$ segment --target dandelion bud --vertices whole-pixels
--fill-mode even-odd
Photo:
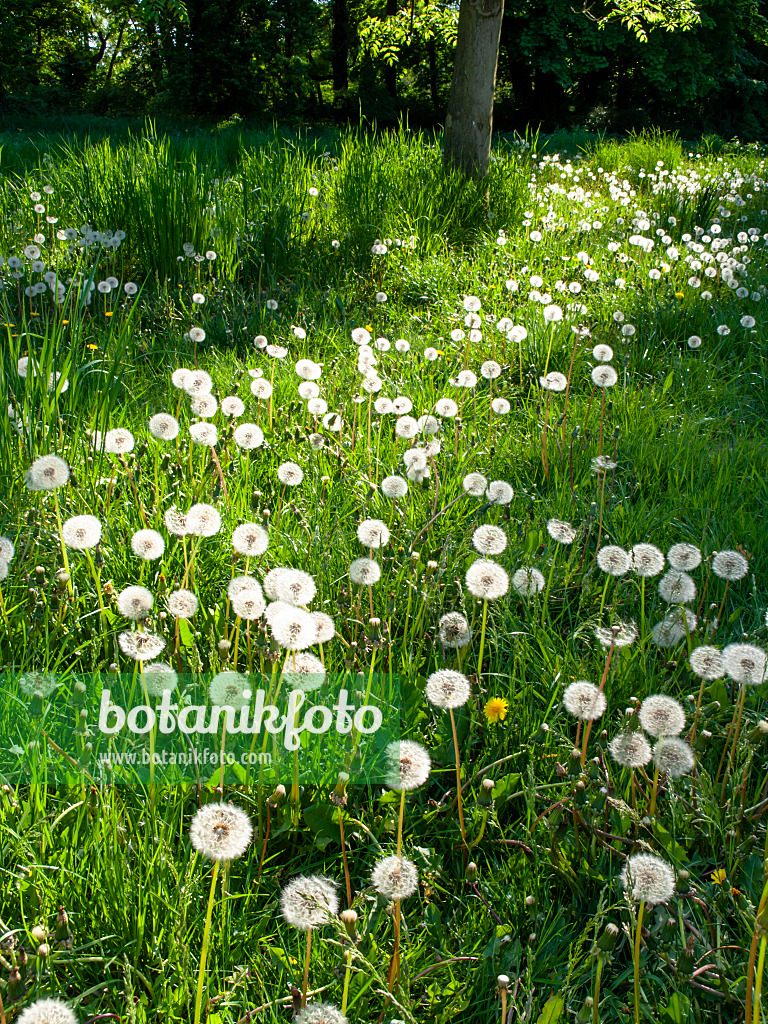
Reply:
[[[40,565],[37,565],[34,570],[39,582],[42,583],[46,571],[44,567]]]
[[[19,1000],[23,995],[25,986],[18,968],[19,967],[13,966],[9,974],[7,987],[7,991],[9,1002],[13,1003]]]
[[[595,798],[593,800],[591,805],[593,812],[598,813],[602,812],[605,806],[608,793],[607,788],[602,787]]]
[[[32,696],[29,706],[30,717],[34,719],[38,719],[42,717],[44,710],[44,699],[43,694],[39,691],[35,691]]]
[[[369,643],[374,643],[379,640],[381,633],[380,626],[381,628],[381,620],[375,617],[369,619],[369,627],[367,633],[367,638]]]
[[[667,916],[666,916],[663,922],[661,931],[662,937],[666,942],[671,942],[674,940],[677,933],[677,919]]]
[[[231,642],[225,638],[218,641],[217,646],[219,653],[226,656],[231,648]]]
[[[280,783],[275,789],[271,796],[267,799],[270,805],[277,808],[285,797],[286,795],[286,788]]]
[[[525,898],[525,904],[526,908],[530,911],[534,910],[537,904],[536,897],[532,895],[530,895]]]
[[[534,945],[536,942],[538,937],[535,932],[529,934],[527,941],[530,945]]]
[[[693,936],[689,936],[685,949],[679,954],[676,965],[678,973],[683,976],[687,976],[691,975],[695,963],[693,945]]]
[[[538,745],[543,744],[547,739],[550,728],[547,723],[542,723],[533,738],[533,742]]]
[[[78,679],[73,688],[73,699],[76,704],[83,705],[86,700],[87,689],[85,683]]]
[[[695,752],[700,754],[703,753],[707,746],[712,735],[710,731],[706,730],[702,730],[696,737],[692,744],[692,748]]]
[[[340,918],[345,928],[350,939],[356,942],[357,936],[357,927],[358,915],[353,909],[346,909],[340,913]]]
[[[587,996],[575,1019],[578,1024],[588,1024],[592,1020],[593,1006],[594,1002],[593,997]]]
[[[593,759],[590,763],[588,770],[588,778],[592,781],[597,781],[601,776],[600,770],[599,763],[597,759]]]
[[[88,734],[87,723],[87,708],[82,708],[79,713],[78,717],[78,721],[74,731],[75,735],[84,736]]]
[[[41,943],[37,949],[37,956],[43,959],[48,958],[50,951],[50,946],[46,943]]]
[[[574,802],[577,807],[585,807],[587,800],[587,796],[586,787],[583,781],[580,780],[576,783],[574,797]]]
[[[478,876],[478,867],[476,863],[472,861],[467,864],[466,873],[466,877],[469,882],[474,882]]]
[[[606,926],[601,935],[598,939],[596,944],[598,952],[609,953],[615,948],[619,935],[619,929],[617,925],[609,922]]]
[[[568,764],[568,774],[573,777],[578,777],[581,773],[581,751],[574,747],[571,752]]]
[[[426,563],[425,574],[427,578],[431,577],[437,571],[438,567],[438,563],[431,560]]]
[[[497,977],[497,984],[499,991],[508,989],[510,981],[509,977],[502,974]]]
[[[331,802],[338,806],[345,806],[347,802],[347,796],[346,789],[349,782],[349,775],[345,772],[340,772],[338,776],[336,787],[330,797]]]
[[[62,592],[66,591],[71,575],[62,569],[57,572],[56,577],[57,585]]]
[[[691,888],[690,883],[690,873],[685,870],[680,870],[677,874],[677,890],[679,894],[684,895],[690,892]]]
[[[36,925],[29,931],[30,938],[38,945],[44,942],[47,937],[47,930],[41,925]]]
[[[420,553],[417,551],[412,551],[410,554],[410,559],[414,567],[418,562],[420,558]]]
[[[756,746],[762,744],[768,736],[768,721],[763,720],[759,720],[755,727],[747,734],[747,739],[749,743]]]
[[[70,937],[70,933],[67,913],[62,905],[60,905],[57,917],[57,922],[55,932],[55,938],[56,942],[64,942],[68,941]]]

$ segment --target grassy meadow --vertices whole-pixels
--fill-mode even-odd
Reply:
[[[649,134],[618,141],[570,137],[499,139],[487,181],[471,183],[442,170],[439,140],[406,131],[304,137],[242,131],[157,135],[151,127],[121,136],[2,133],[0,145],[0,1024],[335,1022],[723,1024],[760,1021],[768,922],[768,726],[767,722],[768,494],[768,156],[756,147]],[[397,738],[384,775],[361,770],[357,730],[339,756],[308,732],[283,772],[204,767],[173,782],[118,764],[102,771],[98,694],[120,682],[156,709],[168,691],[181,707],[260,688],[280,703],[291,688],[364,697],[383,687]]]

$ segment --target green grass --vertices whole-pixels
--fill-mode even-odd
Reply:
[[[0,989],[7,1019],[44,994],[70,999],[81,1022],[110,1014],[127,1023],[192,1021],[211,867],[189,845],[189,821],[199,805],[221,797],[218,772],[152,795],[149,782],[80,774],[46,740],[48,721],[18,688],[19,673],[57,672],[69,698],[44,713],[73,724],[71,749],[85,763],[95,737],[99,686],[135,665],[120,652],[116,636],[129,626],[112,601],[125,586],[141,582],[156,598],[148,628],[167,641],[165,657],[199,684],[234,662],[234,649],[219,647],[239,630],[239,671],[246,671],[248,637],[228,606],[227,583],[247,569],[229,538],[241,521],[269,525],[270,548],[247,572],[289,565],[312,574],[318,589],[311,607],[333,615],[339,637],[323,646],[328,672],[399,676],[402,734],[429,748],[433,773],[406,801],[403,851],[419,867],[420,889],[402,902],[401,971],[392,1006],[385,995],[394,931],[392,910],[369,882],[376,860],[396,851],[399,796],[384,786],[351,778],[343,811],[345,845],[360,937],[351,961],[348,1019],[486,1024],[502,1018],[495,978],[508,974],[512,1021],[592,1020],[582,1007],[595,981],[594,943],[610,921],[621,931],[602,972],[599,1021],[632,1021],[635,915],[618,878],[628,854],[652,851],[675,868],[676,896],[643,918],[641,1021],[719,1023],[743,1018],[749,953],[763,888],[768,750],[752,729],[765,712],[766,684],[749,687],[728,781],[719,770],[739,690],[729,678],[704,683],[697,723],[696,774],[663,785],[655,818],[645,815],[654,772],[637,771],[637,811],[628,774],[606,752],[636,702],[660,692],[684,702],[688,736],[701,686],[687,659],[698,644],[766,643],[768,474],[765,299],[749,298],[768,282],[764,241],[766,161],[761,152],[708,145],[692,157],[678,139],[657,134],[572,147],[500,145],[483,187],[442,171],[437,141],[405,130],[315,140],[240,133],[233,139],[154,137],[3,139],[0,255],[20,257],[38,228],[47,235],[41,258],[64,282],[64,302],[23,293],[42,273],[0,266],[0,532],[17,546],[2,586],[2,687],[0,906]],[[299,810],[278,797],[264,843],[268,789],[228,775],[223,795],[249,812],[259,833],[216,890],[203,1017],[215,1024],[289,1020],[292,985],[301,991],[305,940],[279,916],[279,892],[297,872],[329,875],[347,904],[337,808],[327,788],[305,780]],[[377,352],[382,397],[408,396],[417,417],[448,396],[461,405],[460,418],[443,420],[430,477],[395,503],[380,491],[384,476],[406,473],[392,415],[370,412],[350,332],[367,324],[374,338],[407,339],[410,352]],[[606,576],[595,561],[598,547],[652,543],[664,552],[682,540],[701,547],[695,629],[669,650],[654,646],[649,633],[667,612],[654,579]],[[220,411],[216,455],[189,442],[190,402],[170,381],[174,369],[196,362],[211,374],[218,398],[238,394],[267,437],[251,454],[238,448]],[[439,619],[450,610],[464,613],[474,635],[459,664],[472,681],[471,701],[455,713],[469,849],[463,849],[455,800],[455,753],[449,718],[424,700],[425,678],[458,660],[438,639]],[[527,600],[514,590],[488,606],[483,658],[479,657],[483,608],[466,586],[474,530],[485,523],[502,528],[508,547],[495,558],[509,574],[528,566],[543,574],[545,592]],[[105,612],[84,554],[69,550],[70,599],[52,494],[25,488],[24,470],[45,453],[64,456],[74,475],[58,493],[62,518],[89,513],[105,524],[95,560]],[[592,729],[584,773],[572,763],[577,724],[562,706],[563,688],[576,679],[600,683],[607,661],[593,628],[631,619],[645,630],[638,641],[613,652],[604,685],[609,708]],[[740,298],[718,272],[684,263],[683,233],[709,229],[717,217],[725,238],[754,226],[760,234],[732,258],[749,294]],[[347,939],[336,921],[313,938],[309,986],[341,1005]],[[354,531],[366,517],[391,523],[391,541],[377,553],[383,576],[368,595],[349,582],[348,564],[365,553]],[[164,512],[211,501],[223,516],[220,534],[200,541],[189,573],[190,547],[167,534]],[[304,408],[293,366],[300,357],[321,362],[320,395],[345,420],[340,438]],[[462,480],[470,471],[511,484],[516,496],[503,507],[464,494]],[[165,595],[187,581],[201,607],[176,641]],[[95,231],[126,231],[120,247],[74,247],[51,232],[87,223]],[[618,379],[602,402],[590,378],[597,342],[612,346]],[[124,460],[91,448],[89,431],[131,429],[137,445]],[[728,586],[710,570],[715,551],[746,551],[750,573]],[[265,623],[252,624],[252,670],[270,678],[276,653]],[[165,535],[163,558],[144,563],[131,553],[130,538],[146,525]],[[538,274],[566,317],[548,326],[528,291]],[[147,433],[149,416],[178,410],[180,440],[160,443]],[[464,325],[466,294],[481,299],[482,339],[451,338]],[[546,368],[569,376],[567,419],[563,392],[547,394],[538,383]],[[79,273],[86,286],[115,274],[120,289],[91,299],[69,279]],[[251,396],[249,368],[275,381],[272,404]],[[557,546],[546,530],[552,517],[574,524],[575,543]],[[46,185],[56,225],[44,225],[28,195]],[[305,470],[299,487],[283,488],[275,472],[288,459]],[[510,704],[503,722],[487,723],[482,706],[493,696]],[[283,361],[253,346],[257,334],[290,349]],[[495,326],[503,316],[528,329],[517,343]],[[478,375],[474,390],[450,383],[464,367]],[[49,930],[46,955],[36,955],[35,924]],[[479,371],[490,358],[503,368],[491,383]],[[510,401],[509,415],[491,415],[491,397]],[[627,239],[636,233],[656,241],[648,254]],[[27,354],[39,370],[20,377],[17,361]],[[616,462],[606,473],[592,470],[599,452]],[[82,706],[72,686],[80,674],[88,683]],[[205,342],[189,341],[192,326],[205,329]],[[494,781],[490,807],[481,779]],[[183,255],[187,241],[204,260]]]

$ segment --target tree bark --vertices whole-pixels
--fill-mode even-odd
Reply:
[[[501,27],[505,0],[461,0],[453,74],[444,134],[444,163],[446,167],[459,169],[468,177],[479,178],[487,175],[489,167],[495,85]]]
[[[333,20],[331,41],[333,85],[334,97],[344,99],[348,91],[349,22],[349,13],[347,0],[333,0]]]

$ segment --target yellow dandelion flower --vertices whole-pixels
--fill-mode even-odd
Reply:
[[[493,697],[487,701],[484,707],[484,712],[487,722],[494,725],[506,717],[509,707],[509,703],[505,698]]]
[[[679,299],[683,299],[684,297],[684,293],[680,292],[675,292],[675,298]]]
[[[727,874],[726,869],[718,869],[711,873],[710,877],[712,882],[716,884],[722,884],[726,880]]]

